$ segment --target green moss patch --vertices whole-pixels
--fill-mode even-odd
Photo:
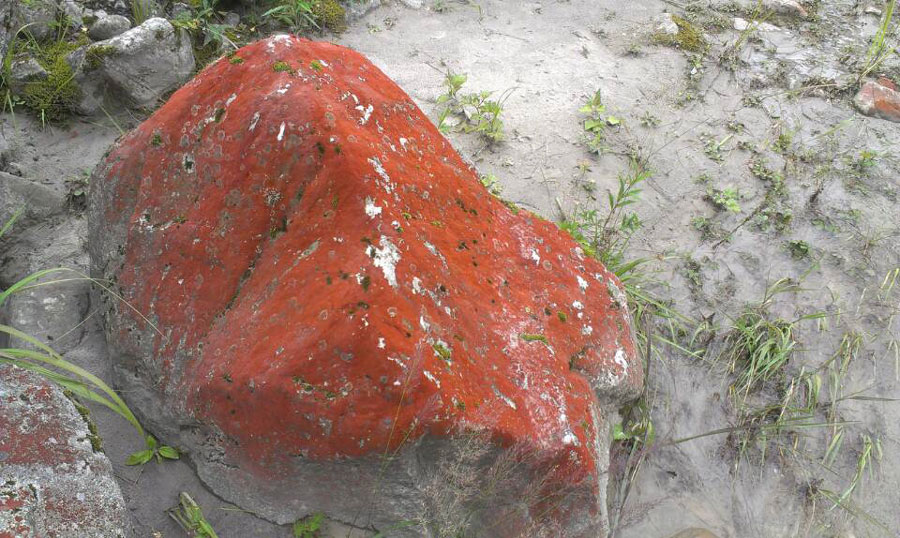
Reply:
[[[347,28],[346,13],[344,8],[335,0],[317,0],[311,7],[312,15],[319,26],[337,33],[343,32]]]
[[[690,52],[698,53],[707,49],[708,45],[701,30],[689,21],[682,17],[675,15],[671,15],[671,20],[678,26],[678,32],[674,35],[659,33],[653,35],[653,42],[660,44],[675,47]]]
[[[24,87],[21,97],[25,106],[36,113],[46,122],[54,122],[63,120],[69,116],[81,97],[81,90],[74,81],[74,72],[66,60],[67,55],[79,47],[76,43],[58,42],[39,49],[36,59],[49,74],[46,79],[29,82]]]

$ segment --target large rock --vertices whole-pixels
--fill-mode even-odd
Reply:
[[[608,438],[607,411],[636,396],[642,383],[621,283],[553,224],[523,211],[511,210],[489,192],[408,96],[364,57],[340,46],[277,36],[246,47],[208,67],[110,152],[91,177],[89,240],[93,276],[114,281],[125,302],[98,295],[122,391],[166,442],[188,449],[202,478],[220,495],[282,524],[319,509],[341,520],[387,529],[409,519],[425,524],[390,532],[422,536],[467,526],[498,537],[560,527],[558,536],[603,535]]]
[[[900,122],[900,90],[893,82],[886,78],[876,80],[865,81],[854,99],[854,104],[863,114],[895,122]]]
[[[129,19],[125,16],[113,14],[99,18],[89,27],[89,34],[90,38],[96,41],[100,41],[110,39],[127,31],[131,26]]]
[[[0,537],[31,538],[87,538],[132,536],[129,515],[109,461],[100,450],[100,441],[71,401],[58,389],[32,373],[12,366],[0,365]]]
[[[195,63],[190,39],[183,31],[177,30],[163,18],[152,18],[140,25],[114,37],[85,46],[71,53],[66,59],[76,72],[75,80],[81,88],[82,98],[75,108],[78,113],[90,115],[98,112],[105,101],[109,100],[137,108],[153,107],[169,92],[179,87],[191,77],[195,68]]]

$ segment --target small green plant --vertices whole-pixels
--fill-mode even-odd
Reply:
[[[738,200],[740,197],[736,189],[729,187],[722,189],[718,189],[712,188],[707,191],[707,196],[714,206],[721,210],[725,210],[736,213],[740,213],[742,210]]]
[[[705,140],[704,148],[704,152],[709,159],[717,163],[721,163],[724,162],[725,157],[723,153],[723,147],[733,138],[734,134],[729,134],[720,141],[717,141],[715,138],[709,137]]]
[[[877,152],[870,150],[861,150],[857,158],[851,160],[850,165],[851,169],[857,176],[862,177],[868,176],[871,171],[875,166],[877,161],[876,160],[879,155]]]
[[[809,257],[811,250],[810,244],[803,240],[789,240],[784,243],[786,248],[793,258],[798,259],[803,259]]]
[[[631,205],[636,204],[642,191],[639,186],[650,177],[650,171],[645,169],[636,161],[632,160],[629,172],[619,174],[617,191],[608,193],[608,212],[605,217],[601,217],[598,210],[582,210],[576,213],[575,218],[561,223],[560,227],[571,235],[581,246],[588,255],[598,258],[612,270],[618,274],[627,267],[625,261],[625,250],[632,235],[643,225],[638,215],[628,210]]]
[[[449,122],[451,116],[457,119],[456,128],[468,133],[474,132],[480,135],[490,144],[501,142],[505,137],[504,126],[501,116],[503,109],[503,104],[509,95],[509,91],[503,93],[499,99],[490,99],[492,92],[484,91],[476,93],[461,93],[460,90],[467,80],[467,76],[463,74],[457,74],[448,71],[445,77],[444,84],[447,90],[445,94],[439,96],[436,102],[440,109],[438,120],[438,127],[444,134],[454,127]]]
[[[483,186],[487,189],[489,193],[496,197],[499,197],[502,191],[502,185],[499,179],[493,174],[489,173],[481,176],[480,180]]]
[[[282,0],[274,7],[261,14],[264,19],[271,19],[286,25],[292,29],[296,30],[313,27],[318,28],[313,12],[312,7],[313,2],[310,0]]]
[[[170,517],[190,536],[198,538],[218,538],[218,536],[213,528],[206,519],[199,505],[185,492],[179,493],[179,504],[167,511]]]
[[[324,519],[324,514],[320,513],[315,513],[299,520],[294,523],[292,529],[294,538],[317,538],[321,529],[322,523]]]
[[[774,142],[772,146],[773,151],[780,154],[785,154],[789,152],[793,141],[793,134],[789,131],[782,131],[778,136]]]
[[[606,130],[608,127],[620,125],[621,120],[615,116],[606,114],[606,108],[602,101],[602,91],[598,89],[592,97],[588,100],[586,104],[579,109],[580,113],[587,115],[583,123],[583,127],[587,135],[587,139],[586,143],[589,149],[592,153],[601,154],[607,149],[605,144]]]

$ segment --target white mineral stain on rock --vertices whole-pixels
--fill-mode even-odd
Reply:
[[[577,310],[582,310],[584,306],[583,305],[580,301],[574,301],[571,306]]]
[[[284,135],[285,129],[285,122],[281,122],[280,128],[279,132],[277,136],[277,140],[280,141],[282,140]]]
[[[393,192],[394,186],[389,176],[386,172],[382,164],[378,158],[372,157],[367,160],[384,183],[379,183],[389,194]]]
[[[365,211],[368,217],[373,218],[382,213],[382,208],[375,205],[375,201],[370,197],[366,197],[365,202]]]
[[[369,104],[368,107],[364,108],[360,105],[356,106],[355,108],[362,113],[362,117],[359,121],[360,125],[365,125],[369,120],[374,109],[373,105]]]
[[[439,388],[441,387],[439,380],[438,380],[428,371],[423,371],[423,375],[431,381]]]
[[[415,294],[424,294],[424,290],[422,286],[422,280],[417,277],[413,277],[412,282],[412,289]]]
[[[374,258],[373,264],[382,270],[385,278],[392,287],[397,287],[396,266],[400,259],[400,252],[391,242],[386,236],[381,236],[379,243],[382,248],[377,248],[373,245],[369,245],[366,251],[368,255]]]
[[[586,280],[579,275],[575,275],[580,289],[585,293],[587,289],[589,284]]]
[[[515,410],[517,409],[515,402],[501,392],[496,387],[492,385],[492,390],[496,396],[504,402],[508,406]]]
[[[249,131],[253,131],[255,128],[260,118],[260,112],[255,112],[251,120],[251,122],[249,126]]]

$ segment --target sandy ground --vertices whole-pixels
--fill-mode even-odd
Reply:
[[[650,384],[658,440],[633,483],[617,537],[666,537],[688,527],[706,527],[721,537],[830,536],[900,536],[897,488],[900,483],[900,403],[855,398],[841,402],[836,416],[847,424],[844,447],[830,469],[820,464],[832,430],[814,427],[771,443],[765,464],[754,451],[739,465],[734,445],[722,434],[673,445],[669,441],[735,425],[726,366],[713,360],[724,345],[722,337],[746,303],[760,300],[767,286],[782,277],[802,278],[803,291],[781,296],[771,311],[785,320],[820,311],[828,317],[798,324],[799,345],[788,371],[815,368],[834,355],[845,333],[861,334],[861,349],[850,365],[843,393],[882,398],[900,397],[891,340],[897,338],[900,289],[889,295],[879,288],[887,272],[900,265],[898,188],[900,125],[861,116],[852,109],[848,95],[787,91],[815,80],[840,53],[837,43],[864,43],[878,22],[852,3],[835,2],[817,11],[818,35],[808,23],[758,35],[740,54],[748,63],[732,71],[716,63],[716,54],[739,37],[734,30],[708,35],[713,49],[698,65],[685,52],[652,43],[653,19],[673,4],[653,0],[631,3],[597,0],[523,2],[484,0],[477,4],[446,1],[447,11],[413,10],[396,3],[378,8],[333,40],[361,51],[405,89],[432,119],[446,70],[469,74],[464,90],[510,91],[503,114],[508,140],[490,148],[474,134],[449,133],[450,140],[481,172],[499,177],[504,197],[553,221],[571,216],[578,207],[605,209],[606,191],[615,189],[632,153],[644,158],[653,172],[635,209],[644,224],[629,247],[630,256],[650,258],[652,290],[690,318],[708,320],[718,328],[706,354],[693,358],[670,348],[658,348],[651,367]],[[182,536],[165,514],[183,490],[192,494],[222,537],[291,536],[290,528],[274,526],[220,500],[199,482],[187,461],[131,469],[122,463],[141,443],[123,420],[97,409],[100,432],[142,536]],[[22,149],[16,159],[26,177],[59,185],[90,170],[119,134],[108,118],[45,130],[19,115],[2,117],[4,132],[15,132]],[[753,158],[784,174],[792,222],[784,232],[761,228],[753,211],[763,202],[768,185],[750,173]],[[884,458],[852,496],[849,510],[834,507],[812,494],[816,487],[842,491],[854,475],[863,433],[882,440]],[[599,88],[609,112],[624,120],[621,127],[608,129],[609,152],[598,158],[586,151],[579,108]],[[105,342],[91,319],[79,344],[67,357],[100,373],[108,373]],[[740,214],[717,210],[705,196],[709,187],[739,191]],[[712,230],[733,231],[730,241],[704,238],[691,219],[706,217]],[[873,164],[862,173],[852,167],[863,149],[874,152]],[[799,259],[785,246],[787,240],[805,240],[810,252]],[[71,236],[71,229],[47,227],[47,242]],[[366,536],[335,523],[326,536]],[[790,133],[788,155],[777,152],[776,139]],[[116,117],[123,130],[136,124],[140,117]]]

